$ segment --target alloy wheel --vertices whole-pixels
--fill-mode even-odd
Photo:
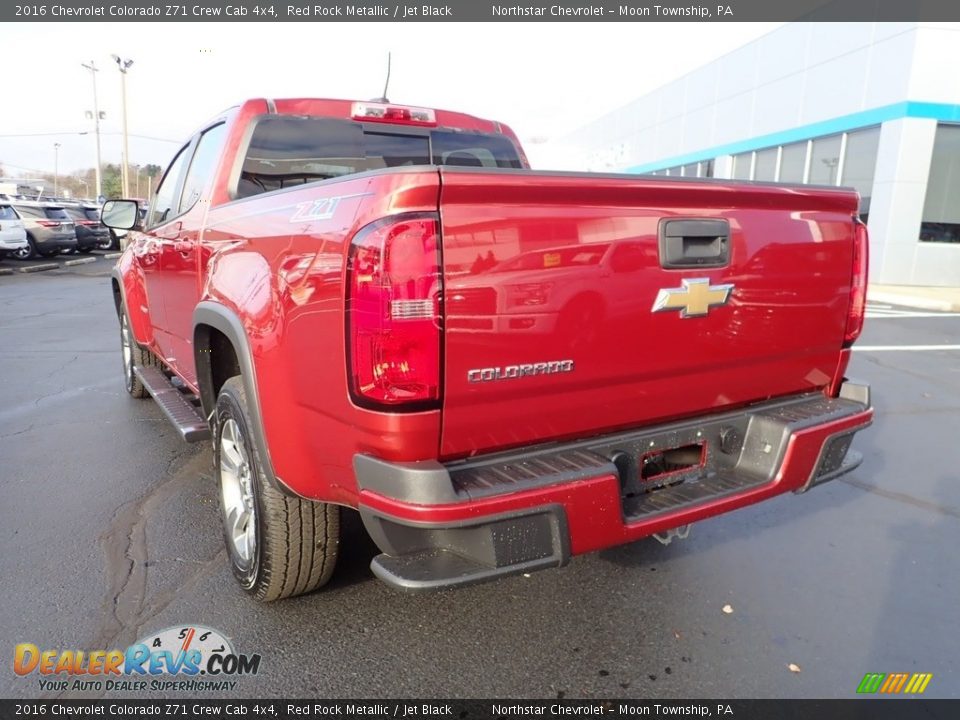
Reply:
[[[219,437],[219,468],[221,496],[226,535],[237,564],[242,570],[249,570],[254,564],[256,549],[256,510],[253,491],[252,467],[246,443],[239,425],[232,417],[224,421]]]

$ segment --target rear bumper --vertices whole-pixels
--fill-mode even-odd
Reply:
[[[34,237],[37,248],[42,251],[72,249],[77,248],[77,240],[74,233],[69,234],[49,235],[34,234]]]
[[[108,232],[104,231],[102,232],[77,232],[76,237],[77,247],[80,249],[96,249],[109,242],[111,238]]]
[[[858,454],[848,450],[854,433],[872,423],[869,387],[847,381],[836,400],[813,394],[759,404],[734,412],[717,414],[683,422],[563,444],[537,447],[445,465],[435,462],[392,464],[362,454],[354,462],[360,493],[360,512],[367,530],[383,552],[371,564],[376,575],[395,587],[411,590],[456,586],[564,564],[570,556],[612,547],[749,505],[788,491],[804,492],[854,469],[861,462]],[[639,479],[645,456],[680,447],[700,446],[700,464],[646,482]]]

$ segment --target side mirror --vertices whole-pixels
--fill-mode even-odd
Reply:
[[[136,229],[139,220],[138,209],[138,203],[134,200],[109,200],[103,206],[101,213],[101,222],[108,227],[119,230],[127,230]]]

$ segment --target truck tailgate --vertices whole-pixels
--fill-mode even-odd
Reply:
[[[443,168],[440,199],[444,281],[444,380],[441,457],[449,459],[531,443],[572,438],[709,412],[829,385],[839,365],[849,298],[857,195],[850,190],[675,180],[661,178]]]

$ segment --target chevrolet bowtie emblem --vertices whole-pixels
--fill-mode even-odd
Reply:
[[[672,310],[680,310],[680,318],[698,317],[707,315],[711,307],[726,304],[735,285],[731,284],[709,285],[709,279],[682,279],[682,286],[678,288],[660,289],[653,305],[652,312],[658,312]]]

